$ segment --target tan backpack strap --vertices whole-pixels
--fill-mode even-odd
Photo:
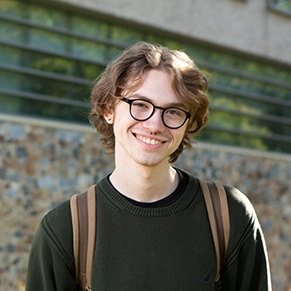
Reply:
[[[213,183],[216,187],[218,191],[221,208],[222,221],[224,240],[224,259],[223,263],[225,263],[226,257],[226,253],[228,246],[230,234],[230,221],[228,204],[227,197],[225,190],[225,189],[222,184],[217,183]]]
[[[91,279],[92,267],[94,252],[96,229],[96,204],[95,185],[93,185],[85,192],[81,194],[76,194],[72,196],[71,201],[71,210],[73,229],[73,245],[74,249],[75,269],[76,280],[82,290],[91,290]]]
[[[76,194],[72,196],[70,201],[71,211],[72,224],[73,232],[73,249],[74,253],[75,271],[75,275],[77,279],[79,272],[79,230],[78,211],[77,200],[78,194]]]
[[[212,233],[216,255],[216,260],[217,264],[215,280],[220,285],[220,274],[222,270],[225,263],[225,258],[229,240],[230,230],[230,226],[228,205],[227,198],[225,190],[223,186],[217,183],[211,182],[206,182],[200,179],[198,179],[203,192],[207,210]]]
[[[88,287],[87,285],[88,290],[92,290],[91,289],[92,267],[94,255],[95,242],[96,236],[96,213],[97,215],[96,209],[96,205],[95,184],[88,189],[88,223],[89,223],[88,228],[88,237],[87,258],[87,263],[86,267],[87,281]]]

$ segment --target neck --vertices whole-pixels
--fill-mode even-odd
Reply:
[[[139,165],[116,165],[115,169],[110,177],[111,182],[117,190],[126,196],[137,201],[144,202],[153,202],[161,199],[167,196],[173,192],[178,185],[179,181],[178,175],[173,167],[170,166],[168,162],[167,163],[163,163],[156,166],[150,167]]]

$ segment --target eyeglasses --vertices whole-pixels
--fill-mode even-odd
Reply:
[[[142,99],[129,99],[124,97],[120,99],[130,105],[130,113],[133,119],[140,121],[145,121],[152,117],[156,109],[160,109],[162,112],[162,120],[165,126],[172,129],[177,129],[183,126],[187,119],[191,117],[191,114],[183,109],[172,107],[163,108],[155,105],[149,101]]]

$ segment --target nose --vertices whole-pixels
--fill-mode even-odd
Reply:
[[[164,131],[165,127],[165,126],[162,119],[162,114],[161,110],[157,109],[154,112],[154,113],[149,119],[142,122],[144,128],[147,129],[148,132],[153,133],[159,133]]]

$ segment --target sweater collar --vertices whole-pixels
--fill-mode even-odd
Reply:
[[[109,181],[108,176],[102,179],[97,185],[97,197],[104,198],[113,205],[112,206],[117,208],[121,211],[126,211],[130,213],[135,215],[148,216],[163,216],[170,215],[185,209],[189,207],[192,202],[194,202],[200,187],[196,178],[181,170],[177,169],[182,175],[186,175],[188,178],[188,183],[184,191],[178,200],[171,205],[159,208],[148,208],[139,206],[132,203],[125,197],[118,192],[112,185]]]

